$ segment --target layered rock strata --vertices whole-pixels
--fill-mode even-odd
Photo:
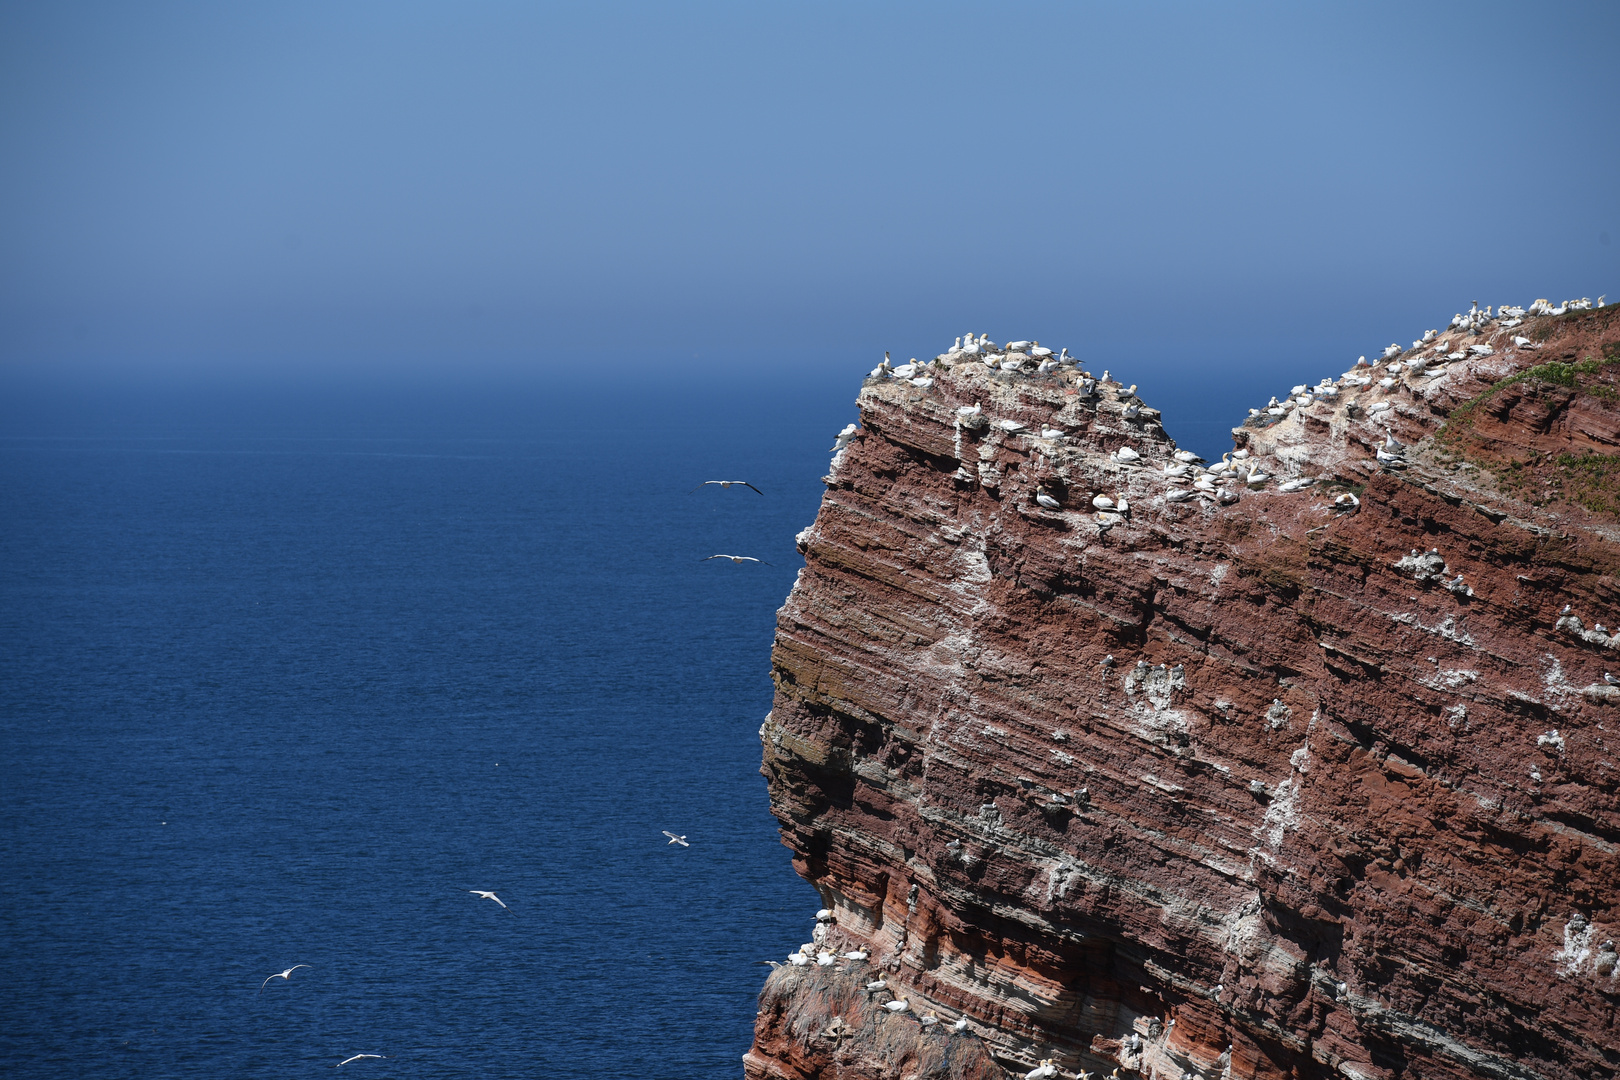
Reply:
[[[761,730],[771,803],[797,867],[832,911],[810,948],[826,965],[782,966],[768,980],[744,1072],[751,1079],[1109,1074],[1155,1077],[1611,1077],[1620,1067],[1616,941],[1620,936],[1620,679],[1620,529],[1611,474],[1620,421],[1620,318],[1609,308],[1515,321],[1473,320],[1255,413],[1214,471],[1180,452],[1131,389],[1021,348],[951,352],[901,374],[880,369],[859,394],[861,427],[836,458],[817,520],[799,539],[807,563],[780,614],[773,656],[776,701]]]

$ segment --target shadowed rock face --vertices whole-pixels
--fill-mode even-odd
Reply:
[[[1489,343],[1493,352],[1421,372],[1379,370],[1234,431],[1245,472],[1192,489],[1151,409],[1078,371],[1003,372],[955,352],[935,362],[930,385],[870,379],[860,393],[862,432],[835,461],[818,519],[799,539],[807,563],[779,616],[773,661],[777,697],[761,731],[772,806],[799,870],[837,915],[824,945],[871,948],[870,961],[777,971],[763,994],[748,1078],[980,1077],[1052,1059],[1061,1077],[1087,1070],[1159,1077],[1611,1077],[1620,1066],[1615,940],[1620,938],[1620,692],[1604,676],[1620,667],[1620,524],[1602,501],[1508,475],[1576,469],[1604,489],[1589,449],[1612,448],[1620,417],[1612,384],[1620,321],[1606,309],[1528,320],[1518,331],[1540,348],[1511,346],[1507,331],[1445,335],[1439,351]],[[1127,501],[1128,514],[1096,513],[1093,497]],[[881,976],[889,987],[869,1000],[856,987]],[[1407,446],[1381,465],[1386,432]],[[908,1000],[903,1014],[878,1008],[889,996]]]

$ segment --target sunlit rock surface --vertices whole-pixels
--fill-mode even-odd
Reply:
[[[1620,938],[1620,691],[1605,675],[1620,672],[1620,468],[1620,318],[1608,308],[1502,320],[1476,314],[1417,348],[1313,385],[1234,430],[1236,454],[1215,474],[1178,458],[1155,413],[1127,389],[1022,349],[955,350],[898,378],[881,370],[859,394],[861,430],[835,460],[817,521],[799,537],[807,563],[780,614],[773,659],[777,698],[761,730],[772,806],[800,871],[837,917],[818,932],[818,949],[871,948],[869,960],[780,968],[767,982],[745,1071],[749,1079],[1022,1076],[1050,1058],[1058,1075],[1181,1077],[1613,1077],[1620,1064],[1615,940]]]

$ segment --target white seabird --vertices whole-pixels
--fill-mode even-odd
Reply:
[[[905,1012],[909,1007],[909,1002],[905,999],[895,999],[884,1004],[884,1008],[893,1013],[898,1013]]]
[[[871,993],[881,992],[887,988],[887,983],[885,979],[878,979],[865,984],[864,990]]]
[[[507,906],[493,891],[468,890],[470,894],[489,899],[500,905],[504,910]]]
[[[1098,494],[1092,500],[1092,504],[1097,510],[1110,511],[1115,510],[1116,506],[1114,500],[1104,495]]]
[[[869,952],[865,949],[858,949],[843,954],[844,959],[852,961],[866,961],[869,957]]]
[[[1112,456],[1117,462],[1124,463],[1132,463],[1141,460],[1141,454],[1128,446],[1122,446],[1113,452]]]
[[[352,1056],[339,1063],[336,1067],[342,1068],[342,1066],[361,1059],[373,1058],[378,1059],[382,1059],[386,1057],[385,1055],[361,1053]]]
[[[282,972],[273,974],[265,979],[261,986],[261,991],[273,978],[281,978],[289,982],[291,973],[300,968],[306,968],[311,966],[306,964],[299,964],[289,968]]]
[[[1050,495],[1044,492],[1037,492],[1035,496],[1035,501],[1044,508],[1051,510],[1057,510],[1061,509],[1061,505],[1059,501]]]
[[[963,1017],[957,1020],[952,1026],[952,1032],[963,1032],[968,1026],[967,1018]]]
[[[694,488],[689,494],[701,489],[703,487],[713,485],[718,485],[724,490],[728,489],[732,486],[743,486],[755,491],[760,494],[763,494],[760,490],[749,482],[732,480],[728,481],[716,480],[706,481]]]
[[[728,559],[734,562],[734,564],[740,564],[744,562],[751,562],[762,563],[765,565],[772,565],[764,560],[753,557],[722,554],[715,554],[699,561],[710,561],[714,559]]]
[[[1027,425],[1019,421],[1008,419],[1004,419],[997,422],[997,426],[1002,430],[1011,434],[1017,434],[1027,430]]]
[[[1049,1080],[1056,1075],[1057,1071],[1052,1059],[1043,1059],[1036,1068],[1024,1074],[1026,1080]]]
[[[843,451],[856,436],[858,432],[857,424],[849,423],[835,437],[835,446],[829,452]]]
[[[662,834],[669,838],[667,846],[678,844],[683,847],[690,847],[685,834],[678,835],[668,830],[662,830]]]

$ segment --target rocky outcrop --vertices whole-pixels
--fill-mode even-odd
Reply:
[[[861,428],[836,457],[818,519],[799,539],[807,563],[780,614],[773,656],[776,698],[761,730],[771,803],[797,867],[832,910],[799,966],[782,966],[767,982],[745,1071],[750,1080],[1023,1074],[1179,1077],[1613,1077],[1620,1066],[1615,938],[1620,940],[1620,686],[1620,529],[1611,467],[1620,417],[1620,317],[1603,308],[1510,319],[1459,316],[1450,330],[1255,411],[1213,471],[1177,448],[1133,391],[1023,342],[998,349],[974,338],[927,364],[874,372],[860,393]]]

